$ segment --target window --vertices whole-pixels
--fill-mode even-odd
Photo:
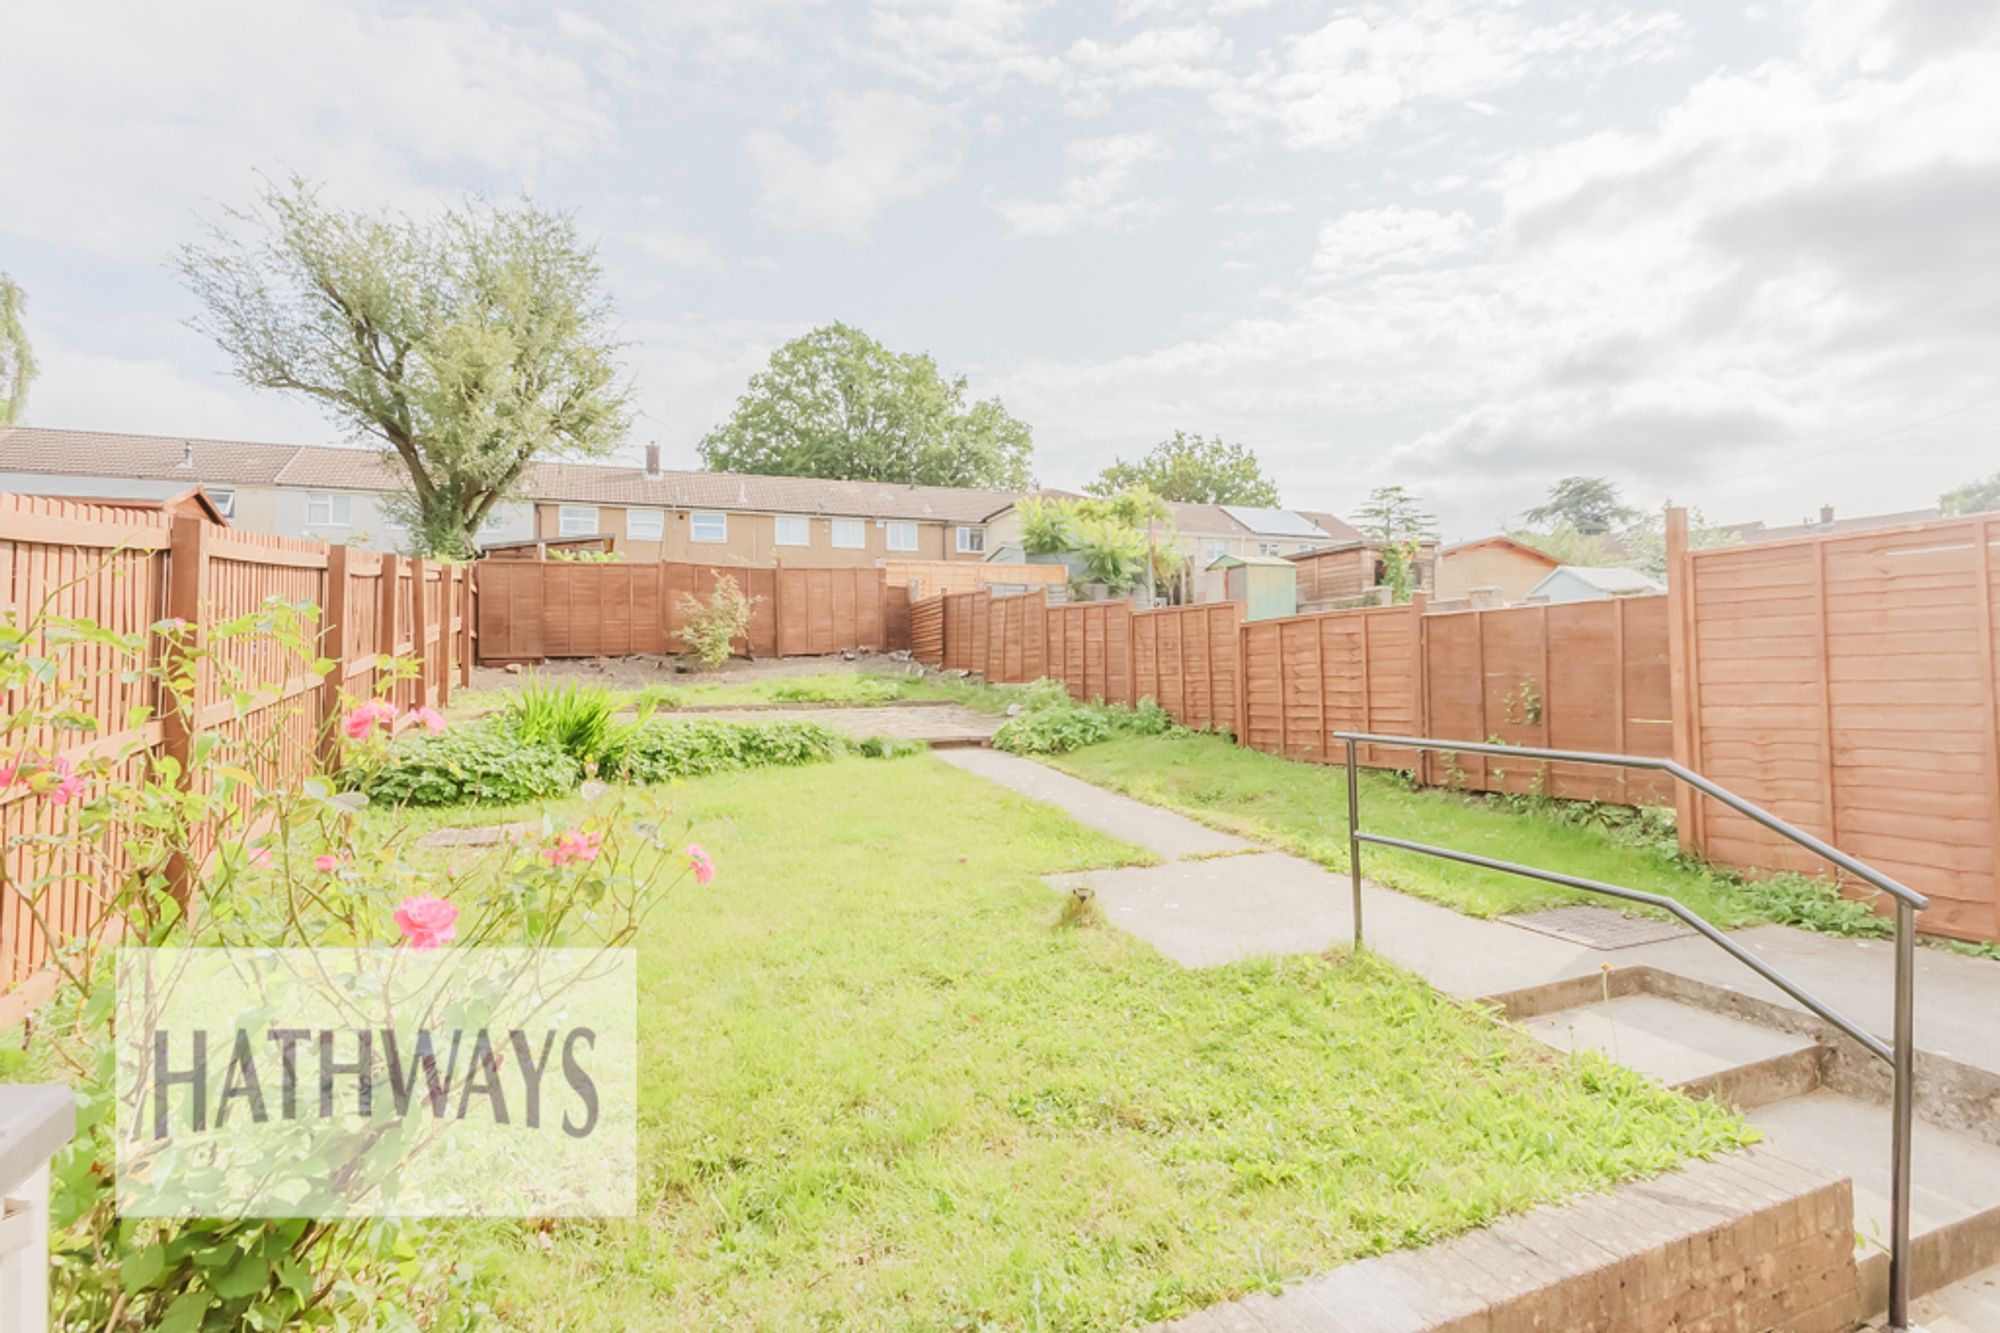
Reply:
[[[906,552],[915,552],[918,548],[917,523],[905,521],[893,521],[887,524],[887,549],[891,551]]]
[[[661,541],[664,535],[665,515],[663,510],[647,508],[627,509],[627,537],[632,540],[651,541]]]
[[[233,488],[205,488],[204,491],[220,515],[226,519],[233,519],[235,492]]]
[[[1280,547],[1278,543],[1272,542],[1259,542],[1258,547],[1259,556],[1274,557],[1280,555]]]
[[[321,493],[308,493],[308,524],[316,526],[349,526],[351,522],[351,497],[343,494]]]
[[[810,521],[806,516],[780,515],[775,518],[775,541],[777,545],[805,547],[810,545]]]
[[[1211,538],[1204,540],[1203,546],[1205,563],[1211,564],[1227,553],[1227,545],[1226,540]]]
[[[727,516],[723,513],[710,512],[690,514],[690,540],[695,542],[718,543],[727,541]]]
[[[862,549],[865,545],[865,523],[858,519],[834,519],[830,521],[831,531],[831,543],[835,548],[846,549]]]
[[[958,526],[956,537],[956,548],[959,553],[983,554],[985,550],[985,529],[980,526]]]
[[[1308,553],[1315,549],[1313,543],[1299,543],[1296,550],[1300,553]]]
[[[596,535],[600,530],[598,510],[596,506],[561,505],[559,509],[559,535],[564,537]]]

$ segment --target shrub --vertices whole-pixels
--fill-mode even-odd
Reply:
[[[929,751],[929,745],[916,739],[881,736],[871,736],[853,742],[853,750],[857,755],[867,758],[898,758]]]
[[[539,673],[529,673],[518,692],[509,699],[502,713],[507,729],[523,743],[532,746],[553,746],[587,770],[615,760],[614,728],[615,699],[608,688],[573,680],[559,684]]]
[[[630,740],[621,768],[630,781],[648,783],[749,768],[795,765],[831,759],[846,751],[849,744],[841,734],[808,720],[742,723],[704,720],[679,721],[653,720],[638,728]]]
[[[1059,754],[1110,739],[1113,730],[1104,709],[1092,706],[1072,705],[1067,707],[1042,709],[1022,713],[1002,724],[993,737],[995,747],[1015,754]]]
[[[1785,872],[1762,879],[1746,880],[1742,888],[1757,913],[1775,924],[1795,926],[1830,934],[1871,938],[1887,937],[1894,933],[1893,920],[1874,911],[1866,901],[1843,897],[1834,881],[1824,877]]]
[[[703,667],[712,670],[720,667],[729,659],[733,640],[747,637],[753,608],[759,599],[746,596],[732,576],[720,575],[706,603],[686,593],[681,595],[680,606],[686,619],[680,635],[688,654]]]
[[[583,772],[576,760],[552,743],[526,740],[508,725],[465,725],[439,735],[409,734],[395,741],[378,764],[342,774],[351,786],[358,786],[372,801],[392,805],[435,806],[466,802],[511,803],[563,794],[577,787]]]

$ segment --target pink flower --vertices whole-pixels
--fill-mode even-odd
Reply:
[[[341,862],[339,857],[330,853],[322,853],[314,858],[313,865],[316,870],[322,873],[330,873],[337,869]]]
[[[542,855],[551,865],[560,867],[577,861],[593,862],[600,852],[600,835],[572,830],[559,835],[554,845],[544,851]]]
[[[80,797],[87,780],[85,776],[74,771],[70,760],[64,756],[56,756],[50,768],[57,776],[57,781],[44,795],[55,804],[62,805]]]
[[[713,860],[699,845],[690,843],[687,848],[688,865],[693,874],[698,886],[706,886],[714,879],[716,872]]]
[[[412,950],[427,951],[451,942],[455,936],[455,924],[460,911],[451,902],[429,895],[413,895],[402,902],[395,911],[394,918],[408,945]]]
[[[411,716],[433,734],[442,733],[446,728],[446,722],[443,716],[430,706],[420,706],[412,711]]]
[[[270,849],[262,844],[248,849],[248,861],[250,865],[259,868],[268,868],[272,863],[272,855]]]
[[[42,759],[23,753],[0,765],[0,791],[11,786],[18,780],[28,783],[31,790],[45,800],[61,806],[79,798],[88,781],[88,776],[75,772],[72,762],[65,756],[57,755],[50,759]]]
[[[381,699],[370,699],[351,710],[344,720],[343,727],[349,738],[358,740],[364,738],[377,726],[388,727],[393,723],[397,710],[393,704]]]

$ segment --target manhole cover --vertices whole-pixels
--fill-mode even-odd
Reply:
[[[1524,914],[1502,915],[1498,920],[1573,943],[1600,950],[1612,950],[1633,947],[1694,934],[1691,929],[1677,922],[1630,916],[1610,909],[1588,906],[1575,906]]]

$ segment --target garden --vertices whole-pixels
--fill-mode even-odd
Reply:
[[[390,703],[395,671],[343,705],[307,768],[272,738],[204,732],[195,783],[148,751],[55,763],[50,737],[89,727],[75,695],[97,677],[150,673],[169,713],[193,678],[235,670],[231,636],[307,651],[309,628],[277,606],[196,639],[181,625],[151,626],[169,651],[77,621],[39,627],[8,654],[10,795],[45,806],[49,831],[11,863],[9,891],[30,900],[55,877],[93,876],[133,940],[156,944],[374,945],[426,951],[557,944],[638,951],[638,1213],[606,1220],[137,1219],[117,1215],[105,939],[71,938],[56,960],[64,982],[5,1061],[6,1078],[73,1085],[83,1132],[55,1163],[56,1326],[73,1329],[773,1327],[1117,1328],[1146,1324],[1386,1249],[1417,1244],[1745,1142],[1742,1122],[1595,1058],[1561,1058],[1371,957],[1297,955],[1192,972],[1104,925],[1042,876],[1143,861],[1146,854],[899,744],[862,742],[805,721],[727,722],[675,714],[684,699],[527,677],[505,695],[465,696],[447,712]],[[1074,766],[1195,771],[1211,740],[1177,733],[1158,711],[1078,708],[1051,692],[848,676],[786,684],[793,693],[862,696],[937,691],[1009,712],[999,743]],[[1245,778],[1173,796],[1177,800],[1269,806]],[[1258,813],[1277,839],[1308,836],[1304,801]],[[247,678],[222,692],[244,708],[264,696]]]

